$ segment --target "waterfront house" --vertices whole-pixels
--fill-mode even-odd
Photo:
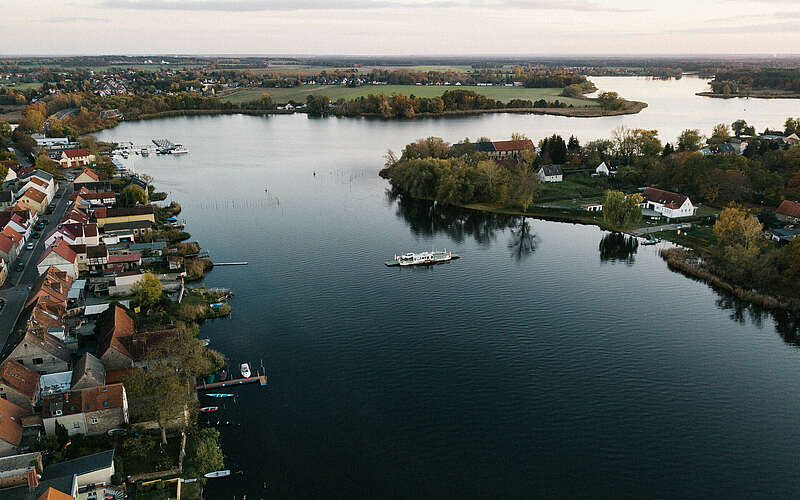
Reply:
[[[798,137],[797,133],[793,133],[791,134],[785,138],[785,142],[789,144],[794,145],[800,143],[800,137]]]
[[[598,203],[587,203],[589,204],[584,204],[580,206],[580,209],[585,211],[592,212],[602,212],[603,206],[602,204]]]
[[[42,398],[42,418],[45,431],[49,436],[54,434],[56,421],[67,428],[69,435],[85,435],[89,436],[106,434],[108,430],[121,427],[129,422],[127,394],[122,383],[117,383],[50,395]]]
[[[41,375],[18,362],[12,359],[6,359],[0,367],[0,398],[7,400],[19,407],[32,412],[39,395],[39,382]]]
[[[141,207],[119,208],[98,208],[94,213],[98,228],[102,229],[106,224],[139,221],[148,221],[155,224],[155,219],[153,207],[149,206],[139,206]]]
[[[124,495],[115,495],[112,486],[112,477],[115,473],[114,462],[114,449],[109,450],[50,465],[45,468],[42,474],[40,487],[45,484],[51,487],[58,487],[59,491],[71,492],[72,498],[80,500],[88,500],[91,493],[98,499],[103,499],[110,495],[116,498],[122,498]],[[59,496],[47,500],[62,500]]]
[[[776,217],[781,221],[789,223],[797,223],[800,219],[800,203],[788,200],[784,200],[776,210]]]
[[[533,143],[530,139],[526,139],[522,140],[492,141],[493,151],[488,152],[490,157],[496,159],[501,159],[518,158],[523,151],[528,150],[535,150],[535,147]]]
[[[560,166],[556,165],[544,165],[538,170],[537,174],[541,182],[545,183],[554,182],[563,182],[563,171]]]
[[[55,266],[58,270],[66,272],[71,278],[77,278],[78,274],[77,254],[72,250],[67,242],[60,240],[52,246],[48,247],[37,265],[37,269],[40,274],[44,273],[51,266]]]
[[[22,417],[30,412],[30,410],[26,410],[4,399],[0,399],[0,457],[12,456],[19,453],[19,447],[23,436]]]
[[[90,208],[94,208],[102,206],[109,207],[113,206],[116,202],[116,194],[112,191],[89,191],[86,187],[82,187],[78,192],[69,195],[69,201],[81,200],[86,203],[81,203],[82,206]]]
[[[60,156],[56,160],[62,168],[79,167],[86,166],[96,161],[95,155],[91,154],[87,148],[79,148],[77,149],[70,149],[62,151]]]
[[[91,183],[100,181],[99,176],[92,170],[88,168],[83,168],[81,173],[76,176],[73,180],[73,184]]]
[[[641,205],[643,209],[650,210],[664,217],[671,218],[676,218],[687,217],[695,215],[696,208],[687,196],[655,188],[649,187],[642,192],[643,202]]]
[[[610,162],[603,161],[596,167],[595,172],[596,175],[609,176],[615,175],[617,172],[617,168]]]

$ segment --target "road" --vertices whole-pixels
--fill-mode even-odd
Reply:
[[[61,198],[56,198],[57,204],[53,213],[49,215],[40,215],[50,221],[45,229],[41,231],[42,236],[38,239],[28,239],[36,244],[33,250],[23,250],[14,262],[9,264],[9,275],[7,281],[0,290],[0,297],[7,302],[0,313],[0,345],[5,346],[8,338],[24,305],[30,288],[38,276],[37,265],[44,251],[44,238],[57,228],[58,221],[65,213],[68,202],[68,196],[72,191],[72,184],[65,182],[61,182],[57,193],[61,194]],[[21,261],[26,265],[21,272],[15,271],[16,264]],[[4,347],[0,352],[4,351]]]
[[[629,235],[630,234],[634,236],[643,236],[652,233],[668,230],[675,230],[687,228],[691,228],[692,227],[691,223],[676,223],[674,224],[670,224],[658,226],[654,226],[644,227],[636,229],[629,231]]]

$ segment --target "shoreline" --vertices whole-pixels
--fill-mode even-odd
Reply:
[[[695,94],[697,96],[724,99],[745,98],[768,99],[800,99],[800,92],[776,93],[776,91],[763,90],[765,91],[754,91],[747,93],[741,93],[721,94],[710,92],[699,92]]]

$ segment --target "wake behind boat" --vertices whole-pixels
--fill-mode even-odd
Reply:
[[[407,253],[400,255],[395,255],[393,260],[386,261],[385,265],[389,267],[400,266],[431,265],[446,262],[452,260],[458,259],[459,255],[450,252],[445,249],[440,251],[436,250],[428,252],[414,253]]]

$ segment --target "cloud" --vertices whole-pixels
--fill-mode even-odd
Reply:
[[[45,22],[50,23],[63,23],[86,22],[106,22],[109,20],[104,18],[82,17],[52,17],[45,20]]]
[[[733,34],[756,33],[800,33],[800,22],[775,22],[773,23],[767,23],[739,26],[711,26],[668,31],[665,33],[709,34]],[[795,16],[786,16],[790,18]]]
[[[350,10],[402,8],[509,8],[543,10],[626,12],[640,12],[648,9],[619,8],[588,0],[432,0],[411,3],[391,0],[345,0],[333,2],[325,0],[116,0],[101,0],[101,7],[146,10],[222,11],[227,12],[262,11],[334,10]]]

